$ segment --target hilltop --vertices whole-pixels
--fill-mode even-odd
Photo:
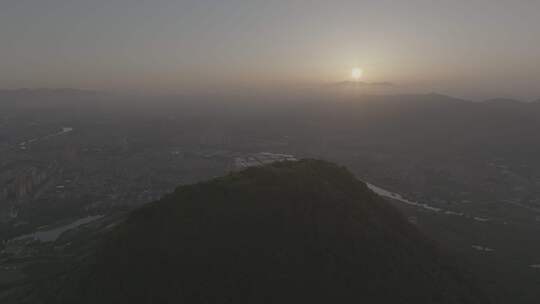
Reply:
[[[55,303],[337,303],[484,303],[482,295],[434,242],[430,241],[396,211],[344,168],[327,162],[312,160],[304,160],[296,162],[282,162],[246,170],[198,184],[178,187],[173,193],[156,202],[135,211],[98,246],[96,254],[52,286],[46,286],[46,296],[39,297]]]

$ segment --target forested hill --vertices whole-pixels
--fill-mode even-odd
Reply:
[[[199,184],[178,187],[175,192],[134,212],[102,242],[95,257],[63,278],[58,288],[48,288],[45,298],[53,303],[347,303],[485,303],[484,297],[443,252],[388,204],[372,192],[344,168],[323,161],[303,160],[298,162],[285,162],[249,169]]]

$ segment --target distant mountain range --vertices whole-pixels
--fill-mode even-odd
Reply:
[[[19,89],[5,90],[0,89],[0,101],[7,100],[15,98],[19,99],[23,97],[30,98],[34,98],[38,97],[42,98],[95,97],[108,95],[112,94],[101,91],[67,88],[35,88],[23,88]],[[438,99],[447,100],[459,100],[469,102],[474,102],[476,101],[457,98],[446,95],[434,93],[426,94],[397,94],[389,91],[384,94],[380,94],[372,95],[368,92],[350,98],[365,99],[378,99],[382,100],[387,99],[393,100],[398,99],[408,100],[413,99],[424,99],[428,98],[434,100]],[[389,88],[398,87],[397,84],[390,82],[375,82],[353,81],[341,81],[326,85],[326,87],[345,88]],[[540,99],[530,102],[522,101],[509,98],[493,98],[478,102],[480,103],[498,105],[523,104],[540,102]],[[163,95],[169,98],[177,97],[183,99],[191,97],[189,95],[173,94]],[[209,98],[201,95],[199,98]],[[140,98],[145,95],[136,95]],[[121,94],[116,94],[116,96],[121,96]]]
[[[334,303],[486,303],[483,295],[444,251],[423,235],[386,202],[371,191],[343,167],[317,160],[303,160],[296,162],[284,162],[250,169],[198,184],[178,187],[175,192],[132,213],[127,220],[107,235],[94,254],[55,281],[47,280],[46,287],[35,289],[32,294],[39,303]]]

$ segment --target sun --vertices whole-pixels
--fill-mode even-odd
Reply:
[[[358,81],[362,78],[363,74],[363,70],[360,68],[353,68],[351,72],[351,76],[354,81]]]

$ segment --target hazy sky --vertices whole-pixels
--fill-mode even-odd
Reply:
[[[472,98],[503,96],[532,99],[540,98],[540,0],[406,0],[400,1],[320,0],[0,0],[0,88],[35,87],[69,87],[99,89],[187,91],[254,88],[307,87],[346,80],[354,66],[364,69],[364,82],[388,81],[398,84],[399,88],[424,92],[437,92]]]

